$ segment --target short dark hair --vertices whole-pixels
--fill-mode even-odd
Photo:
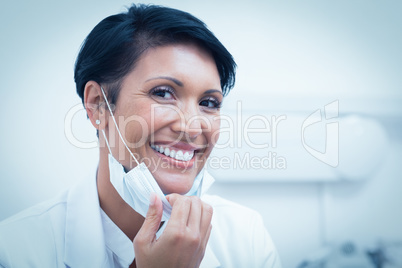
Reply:
[[[202,21],[190,14],[176,9],[154,5],[134,4],[125,12],[107,17],[94,27],[83,43],[75,64],[74,77],[78,94],[84,103],[84,89],[87,82],[93,80],[100,84],[107,84],[106,88],[110,102],[115,104],[119,93],[121,81],[134,67],[141,54],[149,48],[178,43],[193,42],[200,46],[211,54],[215,61],[219,73],[222,90],[225,96],[233,88],[235,81],[235,74],[236,64],[232,56]]]

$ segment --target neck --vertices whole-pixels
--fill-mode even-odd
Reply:
[[[109,217],[126,235],[132,242],[144,222],[144,218],[130,207],[120,196],[113,186],[110,181],[109,169],[108,164],[108,152],[106,148],[100,148],[100,157],[97,175],[97,184],[100,206]]]

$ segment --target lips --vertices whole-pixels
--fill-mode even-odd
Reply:
[[[162,145],[149,144],[151,148],[159,153],[163,154],[168,157],[172,158],[176,160],[187,162],[191,160],[194,156],[195,150],[181,150]]]

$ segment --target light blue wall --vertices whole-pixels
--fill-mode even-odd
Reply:
[[[402,240],[402,216],[399,212],[402,201],[401,182],[402,136],[402,90],[402,34],[401,3],[397,1],[196,1],[177,1],[156,2],[188,11],[202,18],[233,54],[239,66],[237,84],[227,101],[229,105],[240,99],[245,102],[245,107],[269,107],[274,114],[293,110],[298,105],[313,111],[333,100],[339,100],[341,113],[367,115],[380,121],[387,133],[390,146],[381,165],[369,179],[357,182],[311,183],[247,183],[247,178],[238,183],[218,182],[211,191],[256,209],[261,213],[282,257],[284,267],[293,267],[306,256],[325,245],[351,240],[364,247],[373,245],[378,239],[391,240]],[[96,167],[97,150],[76,148],[66,139],[64,122],[66,115],[81,102],[76,95],[73,79],[73,66],[81,43],[94,25],[106,16],[123,10],[130,1],[77,1],[59,2],[43,1],[5,1],[0,10],[1,131],[0,136],[1,159],[0,168],[0,220],[36,203],[47,199],[78,181],[85,174],[93,174]],[[96,136],[83,111],[79,111],[74,118],[72,128],[74,133],[81,141],[96,142]]]

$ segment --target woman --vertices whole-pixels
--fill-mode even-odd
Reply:
[[[36,206],[0,223],[0,265],[4,267],[280,267],[276,251],[259,215],[253,211],[217,197],[204,194],[213,180],[203,168],[219,135],[219,111],[223,98],[234,85],[235,64],[231,55],[202,22],[189,14],[178,10],[157,6],[133,5],[127,12],[108,17],[99,23],[86,38],[77,59],[75,69],[75,82],[91,123],[98,130],[100,145],[99,166],[95,175],[51,201]]]

